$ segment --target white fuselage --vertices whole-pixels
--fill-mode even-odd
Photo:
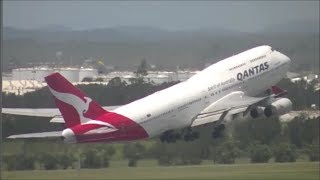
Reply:
[[[114,112],[125,116],[133,120],[145,129],[150,138],[156,136],[168,130],[187,127],[191,125],[195,117],[204,109],[214,102],[228,94],[235,91],[241,91],[250,96],[255,96],[264,91],[284,78],[288,69],[290,60],[288,57],[274,50],[269,46],[260,46],[241,53],[220,61],[206,68],[186,81],[150,95],[146,97],[115,109]]]

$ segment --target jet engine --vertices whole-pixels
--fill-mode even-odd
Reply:
[[[250,110],[250,114],[251,118],[255,119],[256,118],[260,117],[264,115],[264,109],[266,108],[258,106],[256,107],[254,107],[254,108]]]
[[[269,105],[264,109],[264,114],[266,117],[270,117],[274,115],[278,115],[279,116],[284,114],[290,111],[291,111],[292,107],[292,102],[287,98],[282,98],[278,99]]]

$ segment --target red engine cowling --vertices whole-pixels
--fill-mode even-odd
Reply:
[[[279,116],[289,112],[292,108],[292,103],[290,99],[286,98],[281,98],[279,99],[278,99],[269,105],[264,109],[264,114],[266,117],[270,117],[274,115],[278,115]]]

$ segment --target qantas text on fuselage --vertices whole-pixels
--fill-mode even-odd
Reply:
[[[269,68],[268,62],[265,62],[261,64],[254,67],[252,67],[247,70],[245,70],[242,74],[241,72],[237,74],[237,78],[238,80],[242,80],[252,76],[256,74],[261,73]]]

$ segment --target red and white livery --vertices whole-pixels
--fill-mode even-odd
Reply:
[[[215,63],[187,80],[163,90],[128,104],[118,107],[102,107],[97,103],[74,86],[58,73],[53,73],[45,78],[59,110],[55,109],[30,109],[4,108],[2,113],[35,116],[53,117],[51,122],[64,122],[67,128],[62,131],[24,134],[10,136],[7,138],[29,138],[52,137],[62,137],[65,142],[76,143],[103,142],[128,141],[150,138],[160,136],[161,140],[170,142],[175,137],[171,134],[174,129],[190,129],[196,126],[213,123],[219,126],[240,116],[255,118],[262,116],[269,117],[274,115],[278,116],[286,113],[291,110],[292,103],[289,99],[281,97],[287,93],[274,85],[285,77],[290,64],[290,58],[268,46],[259,46]],[[185,137],[190,137],[190,133],[186,131]],[[216,131],[222,128],[215,128]]]

